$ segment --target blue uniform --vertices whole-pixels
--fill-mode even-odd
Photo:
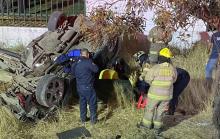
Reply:
[[[209,60],[206,66],[206,79],[212,78],[212,73],[213,69],[216,65],[218,60],[218,58],[220,51],[220,32],[217,32],[213,34],[211,38],[211,41],[213,45],[211,55],[210,54]]]
[[[169,114],[173,115],[175,111],[178,104],[178,100],[180,95],[187,86],[190,80],[190,76],[188,72],[185,70],[177,67],[176,69],[177,71],[177,78],[176,82],[172,85],[174,85],[173,92],[173,96],[171,100],[170,99],[169,108]]]
[[[82,122],[84,122],[86,121],[87,109],[87,103],[89,104],[90,114],[90,118],[92,123],[95,123],[97,120],[97,104],[96,93],[93,85],[95,73],[99,72],[98,71],[98,67],[93,63],[91,59],[87,59],[82,57],[80,58],[79,58],[78,62],[72,66],[72,73],[73,75],[76,79],[77,87],[77,91],[79,95],[80,99],[80,117]]]

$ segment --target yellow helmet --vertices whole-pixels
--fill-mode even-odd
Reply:
[[[161,49],[159,53],[160,56],[163,56],[167,58],[173,58],[173,55],[169,48],[166,47],[166,48]]]

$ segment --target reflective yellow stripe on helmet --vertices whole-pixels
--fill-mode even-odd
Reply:
[[[162,81],[156,80],[152,82],[153,87],[154,86],[163,87],[168,87],[173,83],[170,81]]]
[[[172,98],[169,96],[163,96],[155,95],[154,93],[150,92],[148,93],[148,97],[156,100],[168,100]]]

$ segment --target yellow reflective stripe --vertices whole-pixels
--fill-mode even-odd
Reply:
[[[169,69],[160,69],[159,72],[159,76],[167,76],[172,77],[172,71]]]
[[[154,121],[153,124],[154,122],[154,126],[161,127],[162,126],[162,122]]]
[[[151,51],[148,53],[153,54],[158,54],[158,52],[156,51]]]
[[[111,77],[113,77],[110,79],[120,79],[118,77],[118,73],[116,72],[114,72],[114,75],[113,73]]]
[[[172,84],[171,81],[164,81],[154,80],[152,83],[152,85],[157,86],[164,87],[168,87]]]
[[[148,95],[148,97],[156,100],[167,100],[171,99],[171,96],[162,96],[156,95],[151,92],[149,92]]]
[[[170,76],[164,76],[162,77],[155,77],[155,81],[156,80],[162,81],[161,80],[166,82],[170,81],[170,82],[174,79]]]
[[[99,79],[103,79],[103,75],[106,70],[102,70],[99,75]]]
[[[117,72],[113,70],[111,73],[111,79],[118,79],[118,73]]]
[[[148,126],[152,124],[152,122],[143,118],[143,120],[142,121],[145,126]]]

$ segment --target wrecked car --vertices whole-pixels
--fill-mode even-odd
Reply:
[[[137,38],[129,38],[125,36],[119,36],[113,40],[108,39],[108,37],[103,37],[98,47],[94,47],[92,43],[85,39],[81,33],[82,26],[88,28],[93,28],[94,24],[86,17],[82,15],[66,17],[62,12],[54,12],[50,17],[48,24],[48,31],[32,41],[26,46],[24,51],[20,54],[4,49],[0,49],[0,68],[4,70],[11,78],[11,85],[6,92],[0,93],[0,105],[8,108],[16,118],[22,121],[28,121],[26,120],[36,121],[46,117],[58,109],[58,107],[66,105],[71,101],[68,96],[74,92],[74,80],[69,73],[70,65],[75,62],[75,60],[79,54],[80,49],[87,48],[91,53],[91,57],[98,66],[100,70],[106,69],[117,60],[124,61],[124,66],[129,62],[127,58],[139,51],[148,51],[149,42],[146,36],[141,33],[137,33]]]

